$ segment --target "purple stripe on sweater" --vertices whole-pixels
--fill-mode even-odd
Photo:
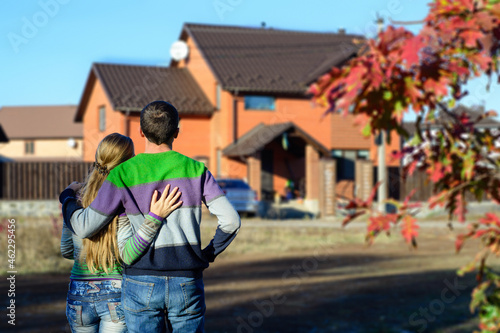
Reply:
[[[97,195],[93,202],[91,203],[90,207],[95,210],[107,216],[116,215],[119,210],[122,206],[121,201],[123,192],[118,189],[108,181],[105,181],[99,190]]]
[[[148,242],[141,237],[140,235],[136,234],[136,239],[139,241],[135,243],[138,245],[139,245],[139,244],[143,246],[143,247],[147,247],[149,244],[149,242]]]
[[[224,193],[219,186],[214,178],[211,173],[207,170],[206,172],[205,181],[203,185],[203,194],[207,203],[216,198],[222,195],[224,195]]]
[[[171,184],[170,191],[177,186],[182,193],[180,198],[183,202],[182,207],[201,206],[203,198],[208,202],[224,194],[211,174],[208,170],[205,175],[199,178],[189,178],[173,179],[141,185],[137,185],[131,188],[117,188],[109,182],[105,181],[98,193],[96,199],[92,202],[91,207],[96,210],[108,216],[116,214],[117,210],[122,207],[122,202],[127,214],[141,214],[146,215],[150,210],[151,201],[154,190],[158,190],[160,196],[167,184]],[[164,220],[160,217],[159,220]]]
[[[149,212],[149,215],[155,219],[161,222],[161,220],[162,222],[164,218],[161,217],[157,215],[152,212]]]

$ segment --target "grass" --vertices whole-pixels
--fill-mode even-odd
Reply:
[[[338,248],[347,245],[353,245],[357,248],[364,248],[365,229],[359,227],[355,228],[351,227],[345,228],[332,227],[327,224],[320,226],[309,226],[307,221],[289,227],[286,221],[274,222],[251,219],[243,219],[242,227],[236,239],[225,252],[221,253],[220,258],[237,258],[241,255],[255,255],[262,257],[268,254],[276,255],[301,252],[306,251]],[[18,274],[55,273],[69,273],[74,262],[63,258],[60,254],[60,238],[62,222],[61,218],[44,218],[20,217],[15,219],[16,223],[16,268]],[[423,242],[428,238],[440,237],[443,241],[443,249],[453,252],[454,234],[445,228],[441,230],[427,230],[419,235],[419,242]],[[217,226],[217,221],[209,216],[201,225],[201,237],[203,246],[209,243],[215,233]],[[395,248],[404,248],[402,237],[394,231],[392,236],[381,235],[377,238],[375,244],[384,246],[392,244]],[[5,226],[7,220],[3,219],[0,224],[0,253],[7,253],[7,238]]]
[[[243,254],[257,254],[297,252],[310,249],[314,249],[323,246],[335,246],[345,244],[364,244],[364,230],[339,229],[316,227],[298,227],[288,228],[284,220],[280,224],[266,227],[252,225],[254,220],[243,220],[243,226],[235,241],[230,246],[229,250],[222,253],[220,257],[231,257]],[[62,221],[59,217],[49,218],[17,217],[15,221],[16,259],[15,263],[18,274],[57,273],[70,272],[73,262],[60,256],[60,238]],[[208,218],[202,224],[201,230],[202,244],[206,245],[213,238],[217,225],[216,220]],[[0,253],[6,253],[7,245],[6,225],[7,218],[0,222],[4,227],[0,229]],[[383,236],[376,242],[383,243],[401,242],[401,237],[387,237]]]
[[[16,253],[15,260],[15,270],[20,274],[44,273],[57,272],[70,272],[73,262],[63,258],[60,254],[60,238],[62,221],[54,220],[48,218],[44,219],[28,218],[15,218],[15,249]],[[0,235],[0,253],[5,253],[7,248],[7,240],[6,229],[2,228]],[[5,226],[7,219],[1,221],[2,226]]]

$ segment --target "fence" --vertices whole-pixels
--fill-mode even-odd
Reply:
[[[62,162],[8,162],[0,163],[0,199],[5,200],[38,200],[57,199],[61,191],[69,184],[73,181],[83,182],[92,164],[89,162],[70,162],[64,161]]]
[[[419,171],[415,171],[412,175],[408,175],[405,180],[401,180],[401,187],[400,185],[401,193],[400,200],[404,200],[405,197],[411,193],[413,189],[417,190],[411,198],[412,201],[427,201],[432,195],[432,183],[428,181],[428,176],[425,172]]]

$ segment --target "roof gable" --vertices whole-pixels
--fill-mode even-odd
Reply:
[[[91,88],[97,78],[101,81],[107,96],[114,110],[125,111],[141,111],[149,103],[156,100],[163,100],[171,102],[177,109],[181,115],[211,115],[215,109],[194,79],[188,69],[150,66],[141,66],[95,63],[92,67],[81,101],[78,107],[76,120],[80,122],[91,92]]]
[[[194,41],[223,88],[230,91],[261,93],[305,94],[309,84],[334,66],[340,66],[357,53],[358,47],[352,41],[363,37],[355,35],[328,33],[316,33],[256,28],[252,28],[190,24],[185,24],[180,38],[185,40],[190,36]],[[176,61],[172,61],[171,65],[175,65]]]
[[[246,133],[235,142],[226,147],[223,151],[224,155],[231,157],[248,156],[255,153],[284,133],[293,133],[312,146],[322,154],[325,155],[329,155],[329,150],[303,130],[292,122],[288,122],[284,123],[280,123],[271,125],[265,125],[261,123]]]

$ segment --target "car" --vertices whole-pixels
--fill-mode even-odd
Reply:
[[[259,203],[256,191],[252,190],[248,184],[241,179],[224,178],[226,179],[218,179],[217,182],[225,194],[229,201],[233,206],[238,213],[242,213],[254,215],[257,215],[259,207]]]

